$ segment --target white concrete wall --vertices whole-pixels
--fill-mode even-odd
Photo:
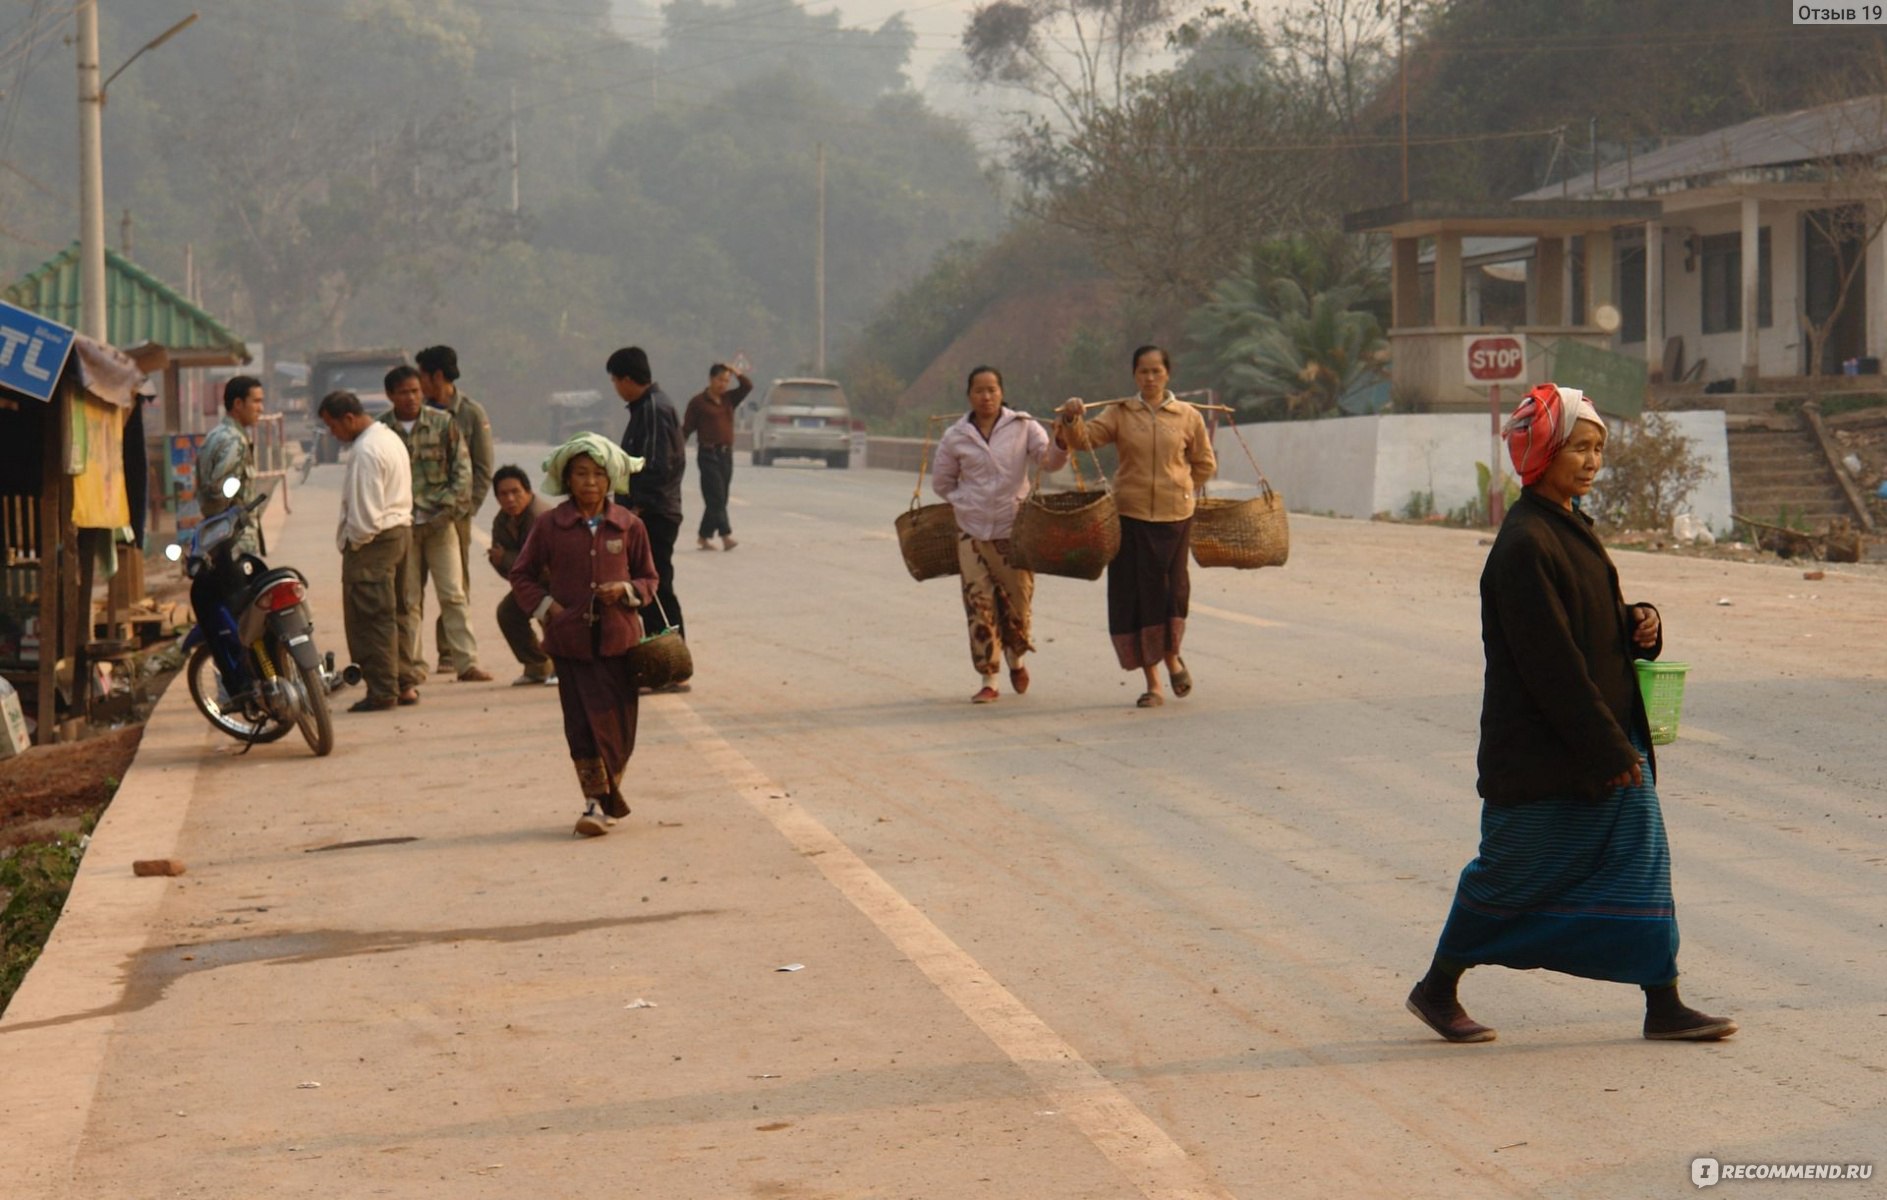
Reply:
[[[1399,516],[1416,493],[1433,492],[1434,510],[1445,514],[1474,500],[1478,482],[1476,464],[1486,462],[1492,449],[1489,417],[1475,414],[1390,414],[1303,422],[1274,422],[1242,426],[1239,430],[1261,470],[1294,512],[1326,513],[1363,519],[1385,512]],[[1693,445],[1692,450],[1711,474],[1688,501],[1688,509],[1721,536],[1729,533],[1731,505],[1725,417],[1719,410],[1664,414]],[[1257,480],[1232,431],[1220,429],[1215,442],[1222,482],[1250,487]]]
[[[1378,426],[1384,417],[1356,417],[1313,421],[1270,422],[1240,426],[1236,432],[1221,427],[1214,442],[1221,480],[1255,487],[1257,481],[1251,463],[1237,441],[1241,435],[1263,473],[1293,511],[1363,517],[1372,515]]]

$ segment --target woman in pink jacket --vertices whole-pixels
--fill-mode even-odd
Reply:
[[[959,531],[958,556],[973,664],[983,683],[971,702],[985,705],[998,699],[999,650],[1008,661],[1011,686],[1018,695],[1027,691],[1031,679],[1020,659],[1033,648],[1030,637],[1030,611],[1034,574],[1015,565],[1009,538],[1020,503],[1029,493],[1031,464],[1051,471],[1066,463],[1067,451],[1055,446],[1038,420],[1004,405],[1002,376],[994,367],[978,366],[968,376],[969,413],[946,430],[939,444],[932,476],[933,491],[953,506]]]
[[[636,461],[596,434],[581,434],[554,452],[545,465],[544,491],[570,497],[535,522],[508,575],[517,605],[542,623],[542,646],[555,665],[566,737],[586,806],[573,832],[591,838],[607,832],[606,821],[628,816],[630,809],[620,790],[623,774],[635,746],[639,692],[626,654],[644,634],[638,610],[651,602],[659,585],[649,537],[640,519],[610,498],[625,491]]]

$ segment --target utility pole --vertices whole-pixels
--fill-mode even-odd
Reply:
[[[1592,161],[1592,180],[1593,198],[1597,198],[1599,186],[1599,156],[1596,143],[1597,121],[1595,116],[1589,119],[1589,145]]]
[[[102,173],[102,99],[100,93],[98,0],[82,0],[76,11],[80,160],[81,334],[99,341],[107,340],[104,204]]]
[[[515,216],[520,210],[520,168],[517,123],[516,87],[512,84],[510,90],[510,135],[509,144],[511,187],[511,211]]]
[[[815,246],[816,345],[815,372],[822,378],[826,371],[826,157],[824,143],[817,144],[817,188]]]
[[[1408,6],[1406,0],[1398,0],[1397,24],[1400,107],[1400,152],[1401,200],[1406,203],[1410,199],[1408,123],[1408,80],[1405,27]]]

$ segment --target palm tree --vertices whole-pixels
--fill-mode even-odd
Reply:
[[[1380,369],[1386,358],[1386,339],[1368,306],[1386,290],[1380,270],[1371,267],[1346,243],[1329,235],[1288,239],[1261,246],[1232,274],[1215,286],[1210,300],[1193,312],[1187,326],[1191,341],[1203,351],[1204,368],[1232,406],[1293,418],[1323,416],[1337,411],[1339,399]]]

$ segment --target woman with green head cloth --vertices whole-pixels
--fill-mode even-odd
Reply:
[[[566,737],[584,800],[584,810],[574,829],[577,836],[596,837],[631,810],[622,793],[623,775],[635,745],[639,695],[627,655],[643,636],[639,610],[653,600],[659,582],[644,523],[610,497],[628,491],[629,476],[642,465],[605,438],[586,432],[558,447],[545,462],[544,493],[568,497],[534,525],[508,576],[517,604],[542,624],[544,649],[555,665]]]

